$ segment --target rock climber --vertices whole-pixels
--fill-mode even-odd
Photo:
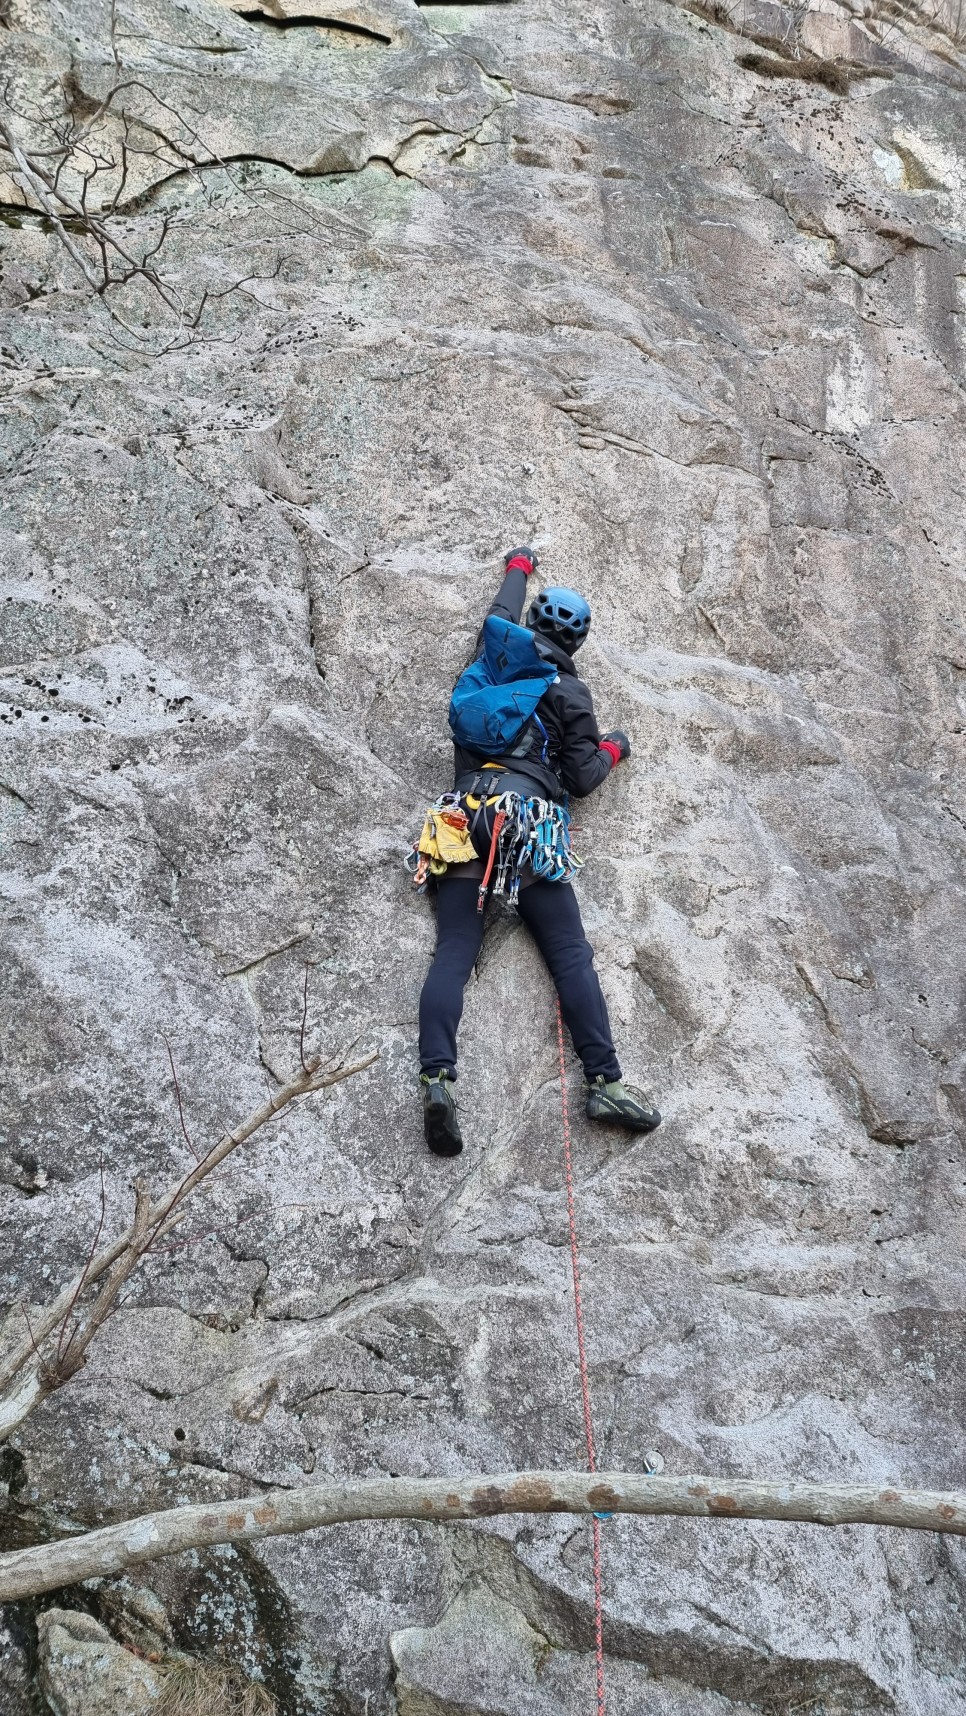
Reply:
[[[606,1007],[571,881],[579,862],[570,847],[567,796],[588,797],[631,752],[624,732],[599,733],[590,691],[578,674],[573,658],[589,633],[592,615],[586,599],[568,588],[550,587],[531,595],[524,628],[519,625],[537,562],[531,548],[516,548],[504,557],[505,577],[485,620],[475,661],[457,683],[449,718],[454,729],[455,785],[429,812],[423,838],[412,854],[417,886],[436,880],[437,944],[419,1005],[419,1039],[425,1136],[432,1153],[454,1157],[464,1147],[453,1092],[464,987],[481,950],[485,905],[492,892],[508,892],[550,971],[572,1041],[583,1066],[586,1113],[590,1119],[647,1134],[660,1124],[661,1116],[648,1097],[623,1083]],[[513,745],[467,749],[459,740],[465,729],[454,717],[464,683],[490,701],[507,698],[506,687],[491,690],[489,680],[514,672],[513,691],[532,686],[533,712]],[[506,665],[515,652],[529,653],[530,666]]]

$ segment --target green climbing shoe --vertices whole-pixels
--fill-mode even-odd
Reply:
[[[452,1077],[445,1069],[434,1075],[420,1074],[420,1082],[423,1087],[424,1119],[425,1138],[430,1151],[440,1156],[456,1156],[463,1150],[463,1143],[452,1092]]]
[[[607,1082],[602,1074],[591,1080],[585,1080],[586,1115],[592,1120],[623,1127],[636,1132],[649,1133],[661,1124],[661,1114],[651,1103],[649,1098],[618,1081]]]

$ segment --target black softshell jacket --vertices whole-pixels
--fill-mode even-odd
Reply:
[[[549,752],[547,763],[540,762],[539,757],[506,759],[508,770],[532,779],[546,797],[559,799],[566,793],[576,797],[586,797],[602,783],[614,765],[609,753],[599,749],[600,737],[590,690],[579,677],[571,657],[550,639],[535,633],[538,651],[558,669],[559,679],[546,690],[537,707],[537,713],[548,734]],[[508,572],[486,616],[495,615],[519,624],[527,597],[527,578],[521,569]],[[466,792],[483,762],[501,760],[495,757],[483,757],[454,745],[456,789]]]

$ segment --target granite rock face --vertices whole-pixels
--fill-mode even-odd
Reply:
[[[0,44],[24,132],[67,109],[80,124],[126,79],[98,134],[117,147],[123,107],[139,143],[117,204],[133,244],[171,218],[163,265],[190,307],[210,293],[198,338],[178,342],[158,296],[133,284],[116,295],[130,334],[92,297],[50,223],[19,213],[8,181],[0,236],[0,819],[5,915],[2,1296],[40,1304],[81,1262],[99,1218],[102,1163],[108,1225],[127,1220],[135,1173],[160,1187],[191,1159],[177,1119],[165,1034],[195,1141],[246,1115],[296,1064],[306,961],[312,1049],[379,1048],[376,1067],[299,1110],[230,1166],[190,1223],[193,1243],[155,1261],[76,1379],[25,1424],[7,1472],[16,1505],[82,1524],[329,1474],[438,1473],[582,1464],[551,992],[520,924],[498,910],[466,999],[459,1087],[468,1150],[455,1164],[426,1158],[414,1085],[415,1003],[434,937],[431,908],[411,900],[399,860],[449,770],[446,704],[512,542],[538,540],[546,580],[579,585],[596,615],[581,661],[603,724],[630,732],[635,755],[580,812],[581,900],[627,1073],[653,1089],[667,1120],[651,1140],[577,1129],[578,1198],[600,1465],[635,1469],[657,1447],[669,1470],[956,1487],[966,1454],[963,1267],[966,423],[966,64],[957,9],[602,0],[421,7],[404,0],[118,0],[112,52],[109,0],[6,0]],[[499,1716],[593,1708],[590,1532],[582,1522],[548,1519],[347,1528],[140,1569],[185,1650],[224,1656],[265,1680],[286,1716]],[[958,1541],[871,1530],[623,1519],[604,1529],[605,1625],[613,1716],[964,1715],[966,1552]]]
[[[51,1710],[58,1716],[147,1716],[157,1703],[161,1688],[157,1671],[115,1642],[108,1630],[90,1615],[48,1608],[39,1618],[38,1628],[41,1657],[40,1688]]]

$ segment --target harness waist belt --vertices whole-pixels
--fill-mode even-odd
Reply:
[[[547,794],[539,782],[516,769],[510,769],[500,765],[486,764],[479,770],[461,775],[457,781],[454,790],[462,795],[482,796],[484,787],[488,798],[510,792],[516,793],[522,798],[545,798]]]

